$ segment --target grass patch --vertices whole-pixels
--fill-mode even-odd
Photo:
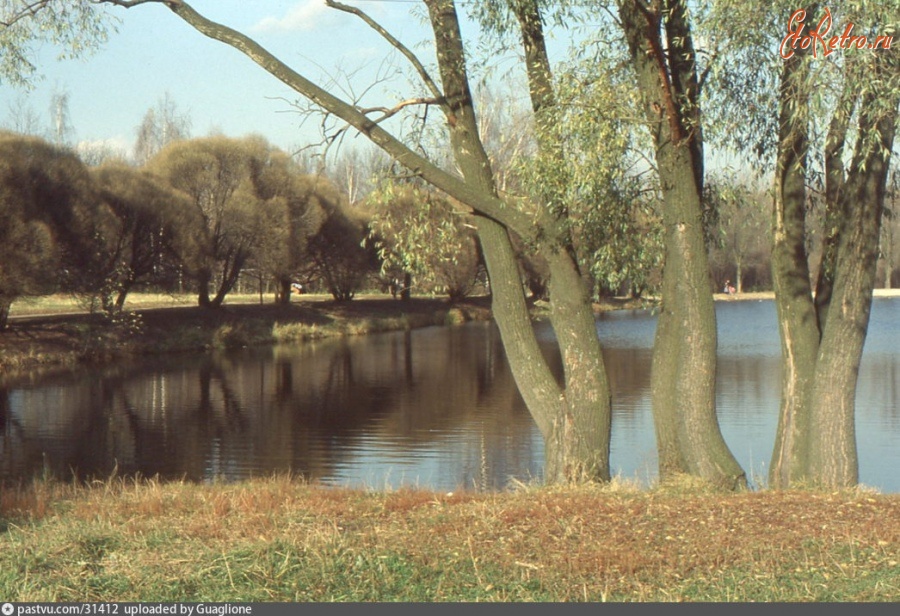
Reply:
[[[440,493],[409,489],[375,492],[314,486],[286,475],[232,484],[203,484],[113,479],[80,487],[41,481],[19,488],[2,487],[0,518],[6,522],[0,537],[0,595],[11,601],[430,601],[844,601],[900,601],[900,497],[853,491],[834,493],[768,491],[738,494],[637,489],[625,483],[608,486],[527,487],[496,494]]]
[[[453,307],[442,299],[416,298],[406,303],[387,298],[365,298],[347,302],[334,302],[321,297],[306,296],[288,305],[260,304],[255,296],[230,298],[229,303],[218,309],[206,309],[187,304],[188,296],[172,298],[165,305],[165,296],[150,294],[133,294],[133,309],[111,318],[98,314],[69,313],[78,308],[75,300],[66,296],[50,296],[33,300],[28,309],[43,316],[13,321],[8,331],[0,332],[0,367],[9,379],[28,371],[57,367],[70,367],[79,363],[115,361],[121,357],[234,349],[278,343],[300,343],[330,337],[357,335],[491,319],[487,298],[477,298]]]

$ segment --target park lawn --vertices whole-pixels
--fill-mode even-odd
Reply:
[[[438,493],[407,488],[381,492],[318,486],[284,475],[235,483],[196,484],[113,478],[79,487],[39,481],[23,487],[4,486],[0,498],[0,597],[9,601],[54,601],[455,602],[658,601],[727,602],[769,601],[897,602],[900,596],[900,495],[881,495],[863,490],[841,492],[769,491],[724,494],[683,483],[643,490],[616,482],[610,486],[520,487],[501,493]]]

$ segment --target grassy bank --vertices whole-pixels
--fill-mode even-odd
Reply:
[[[414,297],[409,301],[398,301],[383,295],[362,296],[349,302],[336,302],[323,295],[304,295],[285,305],[274,304],[269,297],[261,304],[258,295],[230,295],[227,303],[218,309],[198,308],[194,295],[168,295],[136,293],[130,295],[125,312],[113,318],[86,313],[84,307],[71,297],[63,295],[46,296],[14,304],[9,330],[0,333],[0,382],[36,376],[52,369],[67,369],[83,363],[113,361],[122,357],[217,350],[284,343],[296,343],[330,337],[360,335],[388,331],[407,330],[436,325],[453,325],[492,318],[489,297],[472,297],[450,304],[446,298]],[[594,306],[597,311],[645,307],[642,301],[612,299]],[[535,318],[545,318],[548,311],[546,304],[540,302],[532,308]]]
[[[136,294],[128,311],[112,319],[96,314],[87,314],[69,298],[51,297],[17,307],[10,328],[0,334],[0,375],[12,379],[33,372],[92,362],[112,361],[120,357],[228,349],[279,343],[292,343],[337,336],[359,335],[377,332],[412,329],[433,325],[448,325],[491,318],[488,298],[481,297],[450,305],[445,299],[416,298],[406,303],[381,296],[365,297],[349,302],[335,302],[323,297],[307,297],[284,306],[271,303],[260,304],[257,297],[237,297],[219,309],[211,310],[186,304],[187,298]]]
[[[440,493],[406,490],[379,493],[312,486],[285,476],[236,484],[208,485],[111,480],[80,488],[42,483],[14,490],[4,486],[0,503],[0,598],[11,601],[839,601],[900,601],[900,498],[857,491],[844,493],[768,492],[723,495],[683,486],[642,491],[623,487],[524,488],[500,494]]]

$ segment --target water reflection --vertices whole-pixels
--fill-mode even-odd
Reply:
[[[230,480],[287,471],[327,483],[378,488],[412,484],[441,489],[501,489],[513,479],[527,481],[541,476],[543,445],[510,376],[496,328],[490,323],[475,323],[455,328],[437,328],[227,354],[192,356],[132,365],[119,365],[95,372],[51,378],[37,385],[0,390],[0,479],[13,480],[48,473],[61,478],[107,476],[113,472],[204,481],[221,478]],[[720,342],[718,401],[722,430],[740,463],[756,478],[764,478],[774,441],[780,380],[778,331],[772,303],[733,302],[719,306]],[[604,316],[599,322],[614,399],[612,472],[648,483],[655,478],[656,456],[649,396],[649,370],[655,318],[650,312],[623,312]],[[896,323],[900,300],[876,302],[859,381],[857,432],[860,444],[861,481],[889,492],[900,492],[898,440],[900,436],[900,326]],[[548,355],[552,351],[550,327],[541,326]]]

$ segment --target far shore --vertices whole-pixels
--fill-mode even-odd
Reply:
[[[415,297],[411,302],[394,301],[390,296],[364,296],[351,302],[336,302],[325,296],[300,296],[288,306],[258,302],[257,296],[236,298],[218,311],[211,311],[186,304],[190,296],[177,298],[135,294],[131,317],[106,323],[97,315],[88,314],[58,297],[14,306],[10,329],[0,334],[0,383],[54,369],[65,369],[88,363],[118,361],[125,357],[226,349],[283,342],[295,343],[329,337],[355,335],[436,325],[447,325],[492,318],[489,298],[481,295],[450,304],[446,298]],[[658,302],[656,297],[632,298],[606,298],[593,305],[596,312],[650,308]],[[716,301],[761,301],[774,299],[774,293],[769,291],[714,295]],[[539,301],[533,305],[535,318],[546,318],[548,303]],[[900,289],[875,289],[874,297],[900,297]]]
[[[732,295],[721,293],[713,294],[716,301],[762,300],[774,300],[775,295],[773,291],[764,291],[760,292],[749,292],[732,294]],[[900,289],[875,289],[873,292],[873,297],[900,297]]]

